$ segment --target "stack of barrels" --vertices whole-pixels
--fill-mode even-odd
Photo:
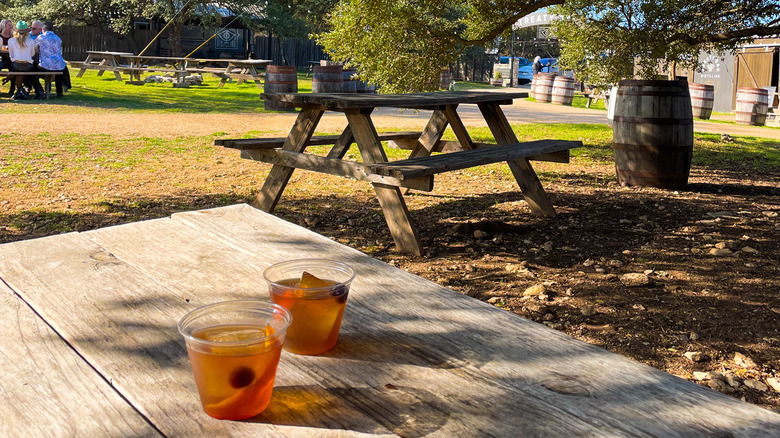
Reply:
[[[532,88],[534,97],[537,102],[548,103],[552,101],[552,92],[556,73],[538,73],[533,80]]]

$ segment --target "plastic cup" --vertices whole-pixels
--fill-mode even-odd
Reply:
[[[194,310],[182,317],[177,328],[184,338],[201,402],[206,413],[214,418],[236,420],[252,417],[262,412],[269,404],[286,331],[292,319],[291,314],[281,306],[256,300],[236,300],[207,305]]]
[[[301,259],[283,262],[273,265],[265,270],[264,277],[268,283],[271,301],[288,309],[293,316],[293,321],[288,330],[284,349],[295,354],[310,355],[321,354],[330,350],[336,345],[351,283],[355,276],[354,269],[343,263],[325,259]]]

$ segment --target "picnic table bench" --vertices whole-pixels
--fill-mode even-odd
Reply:
[[[779,415],[607,351],[419,277],[247,205],[233,206],[175,214],[171,217],[0,245],[0,366],[3,371],[0,387],[0,436],[275,437],[279,436],[334,437],[396,436],[409,437],[581,437],[604,436],[637,437],[780,437]],[[356,271],[336,348],[321,356],[302,356],[282,352],[270,405],[262,414],[244,421],[215,420],[202,411],[183,341],[175,325],[184,314],[202,305],[233,299],[270,300],[261,272],[280,260],[322,257],[348,262]]]
[[[45,99],[50,99],[52,81],[54,81],[55,76],[61,75],[64,73],[61,71],[44,71],[40,70],[38,71],[0,71],[0,77],[5,77],[12,78],[16,76],[38,76],[43,77],[44,81],[44,87]]]
[[[434,176],[445,172],[503,161],[507,162],[532,212],[540,216],[555,217],[555,211],[530,163],[530,158],[568,162],[569,149],[581,146],[580,141],[559,141],[522,143],[518,141],[499,105],[510,104],[514,98],[527,97],[527,93],[441,92],[389,95],[290,93],[286,94],[262,94],[263,99],[290,103],[302,109],[289,135],[283,142],[279,139],[267,142],[268,148],[242,148],[241,140],[216,140],[217,145],[242,149],[241,157],[274,164],[254,205],[268,212],[273,210],[295,168],[343,176],[372,183],[397,249],[403,252],[420,255],[422,250],[417,228],[413,224],[399,187],[428,191],[433,190]],[[425,128],[419,135],[404,133],[397,138],[392,138],[393,133],[377,133],[370,116],[373,109],[381,107],[431,110],[432,114]],[[333,146],[326,157],[303,153],[312,144],[313,132],[325,110],[342,112],[349,123],[340,136],[328,137]],[[457,111],[459,104],[478,105],[497,143],[493,145],[473,142]],[[409,160],[389,163],[382,144],[386,140],[413,145]],[[362,163],[342,159],[353,142],[357,144],[362,157]],[[442,136],[450,125],[458,141],[443,141]],[[456,150],[440,156],[431,156],[432,152]],[[322,141],[322,137],[314,137],[316,141]]]

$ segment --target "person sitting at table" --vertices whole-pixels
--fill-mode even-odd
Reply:
[[[2,65],[0,69],[4,68],[9,71],[11,70],[11,61],[7,51],[8,42],[13,36],[13,23],[7,19],[2,19],[0,22],[0,37],[2,40],[2,45],[5,50],[0,55],[0,59],[2,59]],[[3,79],[3,84],[11,82],[10,88],[8,96],[13,96],[15,87],[15,83],[10,76]]]
[[[24,21],[19,21],[16,26],[13,38],[9,40],[8,50],[11,61],[12,71],[29,72],[34,70],[33,58],[35,49],[33,41],[29,35],[30,30],[28,24]],[[16,100],[25,100],[30,98],[29,94],[22,88],[23,76],[16,76],[15,81],[16,91],[13,98]],[[37,99],[44,99],[44,93],[40,83],[35,82],[34,85]]]
[[[67,65],[62,56],[62,51],[61,47],[62,43],[61,39],[53,31],[53,25],[50,21],[42,26],[43,32],[34,42],[35,47],[39,55],[39,66],[42,71],[55,71],[64,73],[60,75],[55,75],[55,81],[56,95],[58,99],[63,98],[63,86],[65,82],[65,72]]]

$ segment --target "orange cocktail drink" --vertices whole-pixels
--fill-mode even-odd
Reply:
[[[206,413],[214,418],[236,420],[252,417],[262,412],[269,404],[286,331],[292,318],[289,312],[281,306],[254,300],[239,300],[213,304],[199,308],[185,315],[178,324],[179,331],[184,336],[193,373],[201,402]]]
[[[293,321],[288,329],[284,349],[296,354],[315,355],[331,350],[336,345],[351,283],[355,276],[354,271],[344,263],[323,259],[302,259],[279,263],[269,267],[263,274],[268,282],[271,301],[288,309],[293,316]]]

